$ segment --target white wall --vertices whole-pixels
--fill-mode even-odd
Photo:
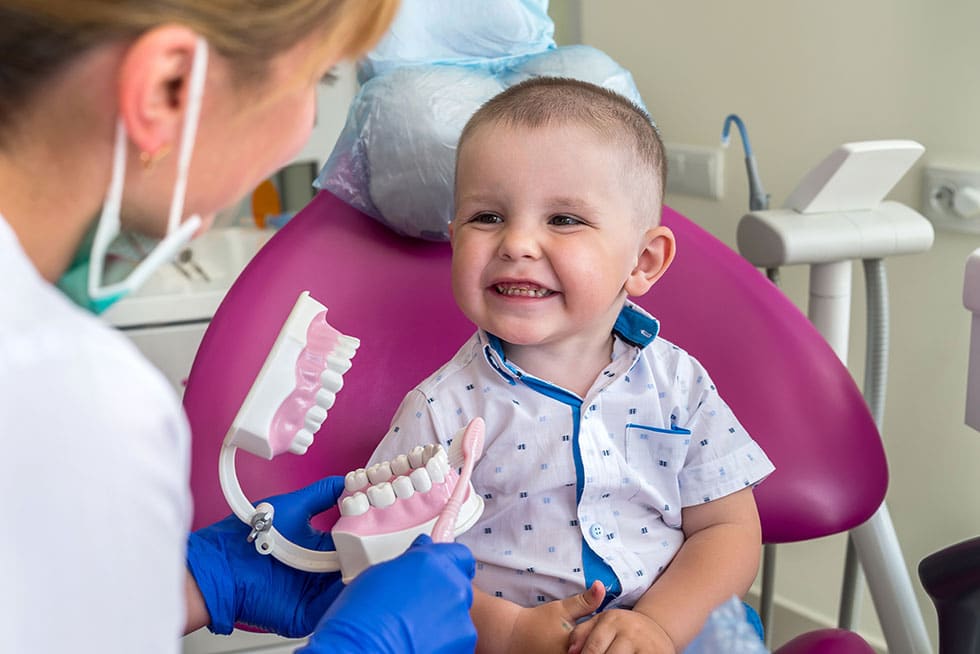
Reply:
[[[631,70],[647,105],[670,143],[717,145],[724,117],[734,111],[745,120],[767,190],[778,207],[802,175],[839,144],[848,141],[893,138],[916,139],[928,148],[922,162],[953,155],[980,158],[980,2],[973,0],[826,0],[819,2],[776,0],[714,1],[608,0],[580,2],[582,41],[603,50]],[[969,318],[960,301],[965,257],[980,244],[980,237],[938,232],[933,250],[926,254],[905,257],[888,262],[892,317],[892,354],[884,435],[891,468],[891,485],[887,500],[933,641],[936,633],[934,607],[919,587],[915,567],[925,555],[980,532],[980,482],[975,470],[980,457],[980,435],[962,425]],[[833,539],[818,544],[783,546],[779,553],[778,592],[782,600],[831,622],[836,619],[843,540]],[[735,225],[749,205],[740,142],[736,133],[726,157],[726,195],[720,202],[668,195],[667,202],[734,246]],[[854,270],[855,296],[849,365],[860,385],[863,378],[864,348],[863,274],[859,264]],[[918,208],[922,161],[889,197]],[[786,292],[805,310],[806,273],[802,270],[783,270]],[[867,600],[861,626],[870,636],[881,635]]]

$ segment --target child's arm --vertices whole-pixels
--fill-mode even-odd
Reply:
[[[592,652],[604,652],[615,640],[617,645],[631,643],[634,651],[671,653],[683,650],[699,632],[713,609],[735,595],[742,596],[748,590],[757,572],[761,549],[761,529],[757,510],[751,487],[716,500],[683,509],[682,522],[686,540],[668,567],[630,611],[610,609],[575,628],[568,654],[580,653],[588,642]]]
[[[592,613],[599,607],[605,595],[605,590],[597,580],[590,589],[564,599],[550,602],[531,608],[524,608],[512,602],[488,595],[474,587],[474,599],[470,614],[478,632],[477,654],[551,654],[565,654],[568,650],[569,636],[575,625],[576,620]]]

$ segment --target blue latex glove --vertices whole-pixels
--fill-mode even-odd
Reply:
[[[238,622],[289,637],[301,637],[310,634],[328,607],[343,588],[339,573],[312,573],[293,569],[269,555],[261,555],[246,539],[251,529],[233,514],[216,524],[191,533],[188,540],[187,564],[199,587],[211,617],[210,631],[221,634],[229,634]],[[266,499],[275,509],[274,526],[291,541],[304,547],[320,550],[334,550],[330,534],[313,529],[309,522],[311,517],[335,505],[344,487],[343,477],[327,477],[298,491]]]
[[[474,558],[466,547],[458,544],[434,544],[427,535],[417,537],[410,549],[396,559],[371,567],[360,574],[333,602],[306,647],[297,650],[296,654],[347,654],[369,652],[373,654],[411,654],[421,652],[439,654],[472,653],[476,645],[477,634],[469,615],[473,597],[471,581],[475,571]]]

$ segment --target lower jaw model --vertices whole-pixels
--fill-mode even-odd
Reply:
[[[340,517],[331,532],[337,550],[344,583],[348,582],[369,566],[395,557],[404,552],[419,534],[431,534],[436,522],[460,480],[456,471],[451,467],[448,454],[441,445],[416,446],[407,454],[400,455],[394,459],[350,472],[345,476],[345,490],[339,501]],[[469,529],[483,512],[483,501],[467,481],[468,489],[453,530],[457,536]]]

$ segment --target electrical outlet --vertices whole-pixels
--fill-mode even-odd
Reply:
[[[721,199],[724,191],[724,165],[723,148],[715,147],[675,144],[665,144],[668,169],[666,192],[682,194],[713,199]]]
[[[976,199],[980,193],[980,163],[948,165],[944,164],[932,164],[924,167],[923,182],[922,213],[939,229],[976,234],[980,233],[980,210],[977,206]]]

